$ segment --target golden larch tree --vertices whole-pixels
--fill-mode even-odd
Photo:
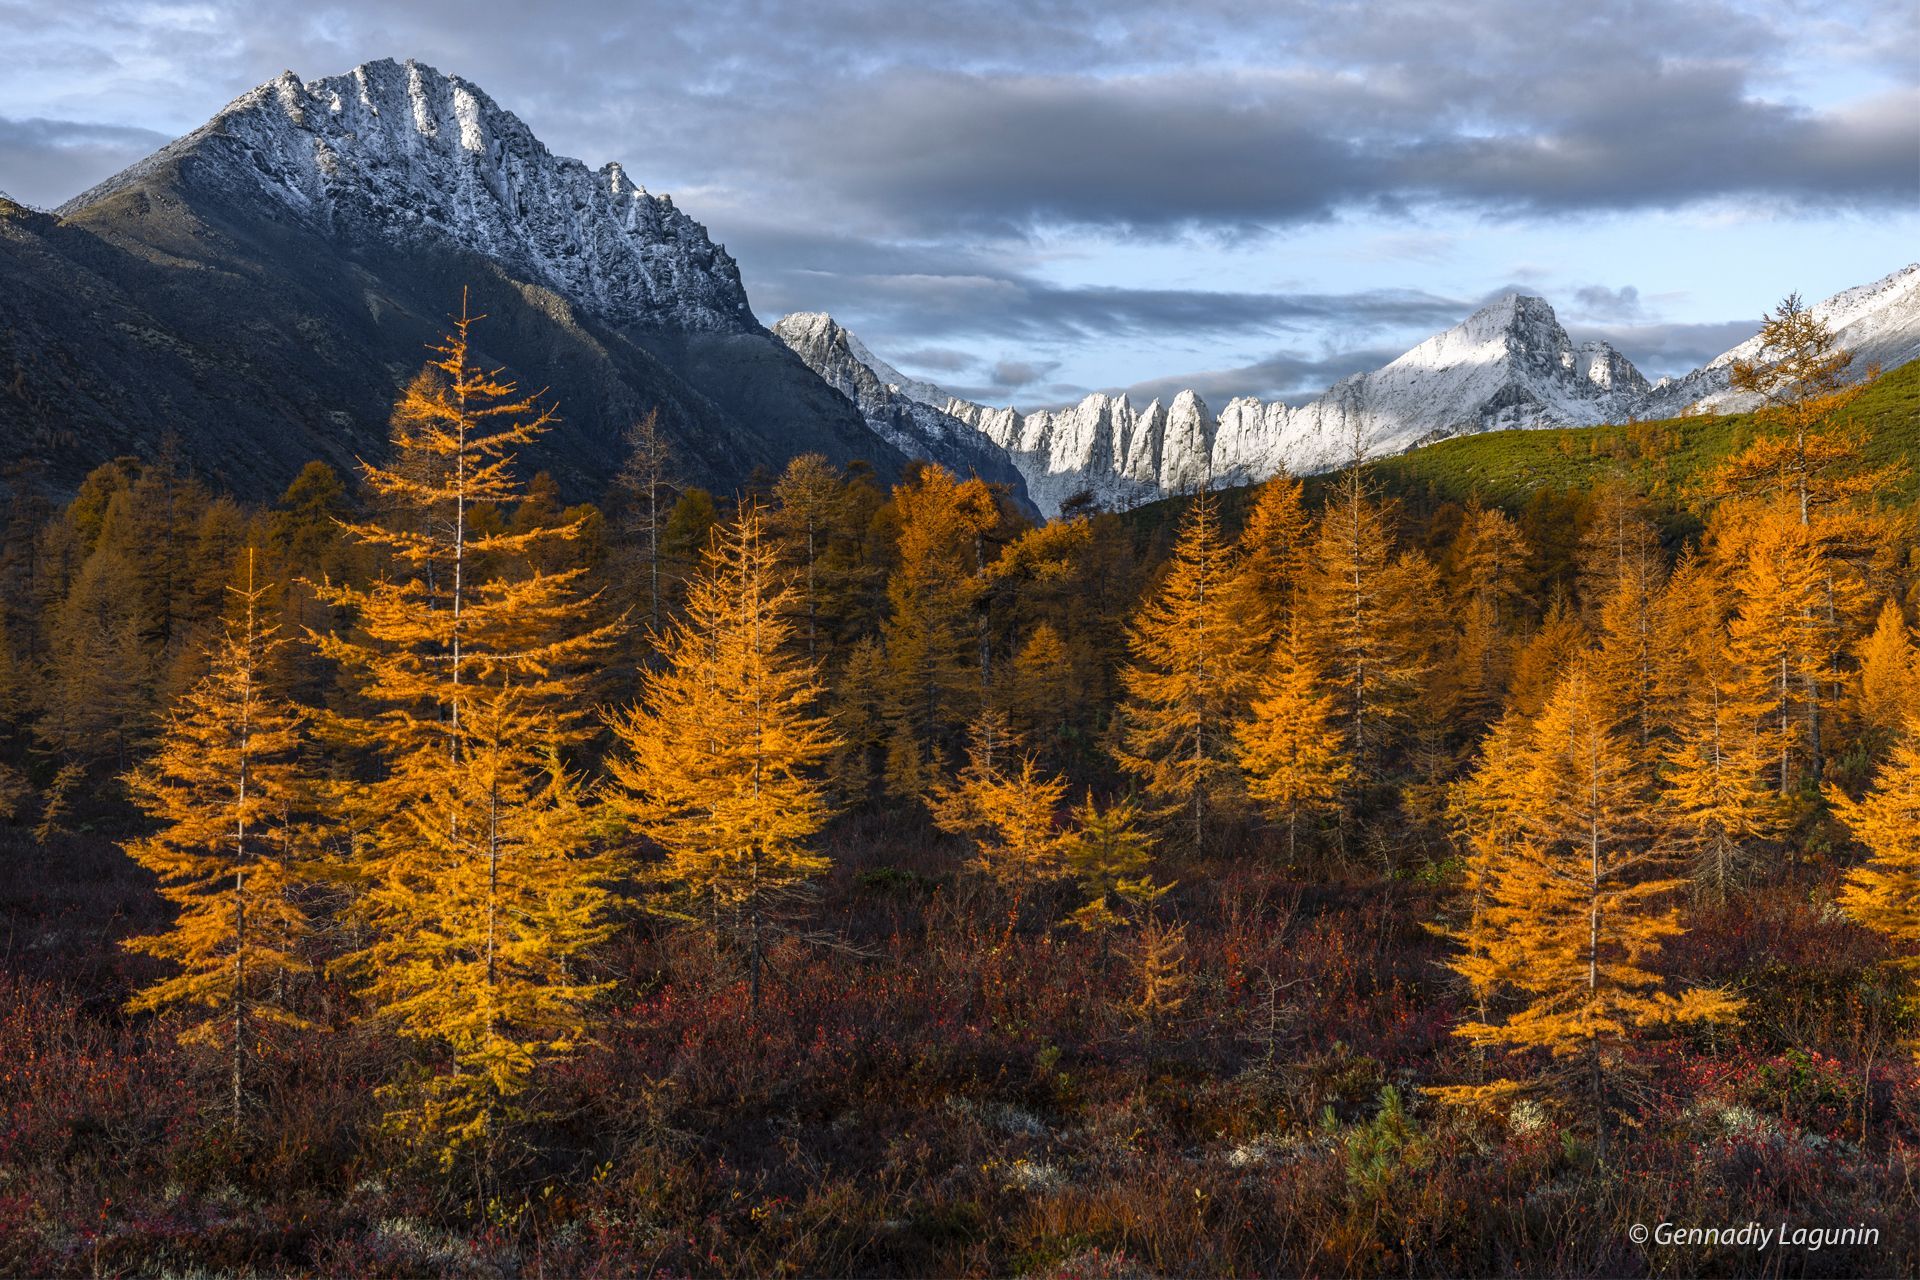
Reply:
[[[1259,635],[1283,635],[1294,623],[1296,600],[1311,547],[1312,523],[1305,506],[1302,482],[1281,472],[1260,484],[1237,543],[1238,556],[1235,582],[1248,623]]]
[[[1452,967],[1467,979],[1482,1007],[1500,1011],[1464,1022],[1455,1033],[1484,1048],[1544,1052],[1563,1067],[1557,1082],[1582,1084],[1604,1152],[1607,1080],[1622,1065],[1626,1043],[1653,1024],[1730,1018],[1740,1004],[1720,991],[1695,988],[1674,996],[1653,964],[1664,942],[1682,932],[1677,910],[1667,902],[1684,881],[1651,875],[1650,841],[1643,800],[1649,778],[1622,710],[1597,680],[1590,662],[1570,669],[1538,720],[1510,747],[1514,760],[1489,760],[1479,811],[1489,824],[1480,908],[1470,923],[1470,943]],[[1520,1086],[1511,1080],[1440,1090],[1442,1098],[1470,1102],[1503,1096]]]
[[[491,1169],[498,1141],[541,1062],[571,1050],[585,1035],[585,1006],[601,989],[580,976],[577,958],[603,935],[605,863],[594,854],[562,753],[591,730],[587,681],[614,638],[612,624],[595,625],[579,567],[548,573],[535,568],[582,535],[582,522],[509,531],[497,513],[522,492],[514,474],[515,455],[553,422],[554,413],[473,358],[471,314],[463,312],[393,411],[392,462],[363,469],[379,518],[346,526],[351,537],[387,558],[384,573],[367,588],[322,583],[318,593],[354,625],[321,638],[321,648],[348,672],[367,711],[342,728],[375,758],[375,777],[342,789],[340,804],[363,829],[352,868],[358,890],[348,914],[366,941],[342,961],[380,1021],[428,1052],[424,1078],[388,1085],[389,1125],[452,1160],[463,1149],[478,1149]]]
[[[1066,727],[1078,684],[1074,667],[1060,632],[1049,622],[1039,622],[1016,651],[998,694],[1016,730],[1041,745],[1041,750],[1058,743]]]
[[[1855,354],[1840,345],[1830,326],[1793,293],[1763,319],[1755,358],[1736,360],[1729,371],[1732,388],[1758,397],[1761,403],[1755,417],[1766,434],[1724,465],[1714,478],[1720,493],[1764,493],[1786,499],[1802,525],[1811,525],[1820,507],[1873,493],[1894,478],[1894,469],[1863,467],[1863,438],[1846,423],[1845,412],[1878,374],[1873,370],[1855,370]]]
[[[831,814],[826,784],[817,776],[837,746],[829,720],[814,709],[822,693],[817,666],[796,649],[793,621],[796,597],[765,530],[761,509],[750,505],[717,531],[702,568],[690,582],[683,615],[666,633],[663,670],[645,676],[640,703],[611,720],[619,750],[608,765],[614,786],[607,803],[634,831],[665,852],[654,874],[679,904],[682,916],[734,932],[746,949],[750,1004],[757,1014],[767,941],[787,907],[828,862],[811,844]]]
[[[305,724],[303,713],[283,696],[270,677],[287,642],[265,619],[271,585],[255,582],[250,549],[244,587],[234,587],[236,605],[222,641],[209,653],[211,669],[175,706],[152,761],[129,776],[132,794],[159,829],[124,846],[128,855],[160,879],[161,893],[179,912],[165,933],[128,940],[128,948],[162,959],[178,971],[142,989],[128,1003],[132,1011],[189,1008],[193,1013],[181,1041],[225,1047],[228,1055],[231,1123],[236,1135],[243,1129],[246,1066],[268,1029],[305,1026],[283,1001],[289,977],[309,971],[303,951],[311,929],[300,895],[311,851],[311,831],[299,820],[307,800],[299,763]]]
[[[1412,598],[1405,566],[1396,561],[1387,513],[1373,500],[1357,464],[1339,479],[1317,523],[1301,608],[1308,636],[1337,704],[1348,742],[1356,785],[1376,776],[1427,675],[1423,650],[1438,637],[1418,634],[1421,620],[1414,615],[1438,602]]]
[[[962,482],[940,466],[928,464],[893,491],[893,506],[899,521],[898,564],[888,579],[887,596],[892,611],[883,628],[889,671],[887,694],[890,735],[887,767],[888,787],[899,796],[919,796],[950,768],[956,746],[981,705],[984,679],[978,610],[986,584],[982,539],[1000,522],[999,509],[991,488],[977,478]]]
[[[987,875],[1010,894],[1016,908],[1035,887],[1065,874],[1064,850],[1067,838],[1061,820],[1067,783],[1044,772],[998,713],[985,712],[971,733],[968,762],[951,783],[936,784],[927,799],[935,822],[942,830],[971,837],[976,847],[975,869]]]
[[[1186,809],[1196,852],[1203,844],[1207,814],[1236,795],[1239,784],[1235,722],[1244,714],[1255,673],[1258,640],[1237,608],[1231,585],[1235,569],[1232,548],[1222,537],[1216,499],[1204,491],[1190,501],[1163,580],[1139,608],[1129,632],[1130,662],[1120,674],[1126,697],[1120,709],[1124,729],[1116,757],[1124,770],[1139,779],[1147,796],[1172,809]]]
[[[1249,796],[1270,814],[1286,821],[1288,859],[1295,856],[1297,827],[1300,817],[1334,809],[1351,772],[1346,743],[1336,721],[1338,708],[1323,688],[1323,676],[1295,626],[1290,627],[1267,667],[1267,672],[1252,702],[1251,716],[1236,727],[1240,764]]]
[[[1691,684],[1679,713],[1674,741],[1666,752],[1655,810],[1660,852],[1688,865],[1695,884],[1712,899],[1723,902],[1750,869],[1757,846],[1780,836],[1787,816],[1778,796],[1767,785],[1772,740],[1764,730],[1768,705],[1766,682],[1727,652],[1724,627],[1715,624],[1695,634],[1691,647],[1696,656]]]
[[[1904,616],[1896,600],[1886,600],[1871,635],[1859,646],[1855,706],[1862,722],[1884,740],[1902,734],[1909,719],[1920,710],[1920,670],[1916,669],[1914,648]]]
[[[1920,743],[1909,737],[1896,743],[1868,793],[1858,801],[1829,785],[1827,797],[1855,839],[1869,850],[1869,860],[1850,871],[1838,901],[1851,917],[1906,949],[1920,942]],[[1908,953],[1897,962],[1908,969],[1920,964],[1920,959]]]
[[[1519,648],[1515,657],[1505,705],[1507,711],[1529,718],[1537,716],[1544,707],[1567,667],[1588,650],[1593,638],[1577,612],[1564,597],[1556,597],[1546,610],[1537,629]]]
[[[1777,788],[1782,797],[1790,793],[1795,781],[1793,762],[1797,748],[1817,753],[1818,741],[1809,741],[1805,729],[1812,720],[1825,644],[1820,627],[1823,575],[1813,534],[1780,502],[1750,509],[1749,541],[1732,581],[1736,613],[1730,625],[1731,645],[1736,657],[1750,668],[1767,689],[1766,717],[1777,763]]]
[[[1504,512],[1475,505],[1468,510],[1451,551],[1451,568],[1457,583],[1454,594],[1462,635],[1447,672],[1453,709],[1471,725],[1485,725],[1497,716],[1512,674],[1525,573],[1531,552],[1523,533]]]

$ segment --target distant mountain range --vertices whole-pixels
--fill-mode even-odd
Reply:
[[[1744,343],[1684,377],[1649,384],[1626,357],[1603,341],[1574,345],[1544,298],[1508,294],[1375,371],[1349,376],[1304,406],[1237,397],[1216,414],[1191,390],[1137,409],[1127,397],[1095,393],[1068,409],[1026,412],[967,401],[869,360],[869,370],[896,395],[940,409],[1006,449],[1040,509],[1051,516],[1074,494],[1089,492],[1108,506],[1127,506],[1195,488],[1250,483],[1279,472],[1312,473],[1341,465],[1356,453],[1375,458],[1455,435],[1503,428],[1583,425],[1673,416],[1688,410],[1731,412],[1750,406],[1728,388],[1731,363],[1759,354],[1757,338]],[[1856,354],[1857,367],[1892,368],[1920,356],[1920,263],[1817,304],[1815,310]],[[808,328],[833,324],[827,317],[810,316]],[[849,333],[847,349],[861,348]]]
[[[931,401],[943,397],[937,387],[912,381],[872,354],[855,336],[822,313],[792,313],[772,329],[816,374],[851,400],[874,433],[910,457],[936,462],[963,477],[973,475],[1008,486],[1016,495],[1025,496],[1024,478],[1007,451],[998,443]]]
[[[289,72],[239,98],[198,129],[49,214],[0,202],[0,464],[27,464],[55,488],[71,488],[90,467],[122,453],[152,454],[171,436],[187,460],[244,497],[271,497],[311,458],[345,469],[386,449],[388,409],[470,287],[481,358],[552,394],[563,420],[524,460],[553,472],[569,497],[598,498],[618,465],[625,428],[656,409],[688,478],[725,492],[806,452],[870,464],[886,480],[917,458],[998,482],[1048,516],[1082,490],[1118,507],[1189,489],[1313,471],[1466,432],[1667,416],[1687,406],[1732,407],[1726,369],[1751,343],[1682,378],[1652,386],[1606,343],[1573,344],[1544,299],[1506,296],[1378,370],[1348,378],[1301,407],[1236,398],[1215,413],[1192,391],[1136,409],[1125,396],[1091,395],[1070,409],[1028,412],[978,405],[898,372],[827,315],[795,313],[769,331],[755,319],[733,258],[669,198],[638,187],[616,163],[595,170],[550,152],[520,120],[470,83],[417,62],[376,61],[339,76],[304,82]],[[1889,367],[1920,356],[1920,266],[1821,303],[1821,311],[1862,358]]]

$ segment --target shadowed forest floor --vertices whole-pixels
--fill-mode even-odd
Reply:
[[[1473,1122],[1422,1101],[1422,1084],[1475,1078],[1474,1053],[1450,1034],[1462,996],[1427,925],[1443,908],[1436,869],[1422,862],[1350,873],[1280,866],[1273,838],[1247,834],[1220,855],[1167,865],[1181,883],[1171,905],[1188,930],[1184,1003],[1152,1024],[1128,1012],[1134,962],[1124,947],[1052,926],[1056,903],[1033,901],[1017,917],[975,878],[957,875],[962,846],[925,828],[870,818],[842,820],[828,834],[834,869],[811,916],[815,937],[780,944],[758,1020],[750,1021],[740,967],[696,937],[630,919],[599,961],[615,984],[594,1044],[547,1078],[540,1122],[515,1136],[491,1186],[471,1170],[413,1166],[378,1125],[371,1089],[392,1067],[332,984],[312,978],[294,1002],[325,1029],[278,1045],[258,1086],[263,1131],[235,1144],[198,1109],[222,1097],[217,1064],[175,1047],[164,1023],[125,1017],[120,1004],[153,967],[113,942],[165,922],[150,880],[107,841],[75,835],[43,848],[16,831],[0,852],[0,1270],[13,1274],[623,1275],[920,1274],[1144,1275],[1893,1274],[1920,1258],[1920,1081],[1888,1030],[1905,1016],[1881,984],[1882,942],[1817,905],[1825,877],[1812,868],[1722,910],[1704,909],[1667,959],[1687,972],[1765,998],[1765,1013],[1692,1045],[1649,1048],[1604,1169],[1577,1127],[1545,1108],[1522,1107],[1508,1123]],[[1631,1223],[1734,1225],[1877,1226],[1877,1246],[1795,1252],[1633,1245]]]

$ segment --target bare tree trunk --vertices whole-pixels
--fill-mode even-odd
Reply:
[[[237,870],[235,874],[234,902],[235,918],[234,984],[231,1058],[231,1122],[233,1135],[237,1140],[243,1133],[243,1064],[245,1027],[245,927],[244,872]]]

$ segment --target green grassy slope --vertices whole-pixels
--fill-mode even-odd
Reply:
[[[1612,479],[1648,495],[1657,510],[1675,518],[1696,508],[1711,472],[1759,434],[1751,414],[1688,417],[1581,428],[1512,429],[1457,437],[1366,464],[1375,489],[1427,510],[1473,499],[1516,512],[1539,492],[1584,492]],[[1889,372],[1868,388],[1849,410],[1852,421],[1867,432],[1869,462],[1904,461],[1910,465],[1896,496],[1907,503],[1920,496],[1920,360]],[[1126,521],[1143,544],[1166,538],[1187,500],[1173,497],[1127,512]],[[1219,496],[1225,526],[1235,530],[1250,502],[1251,488],[1222,491]],[[1328,477],[1308,479],[1309,502],[1323,492]]]
[[[1680,418],[1599,427],[1498,431],[1455,438],[1370,464],[1369,469],[1382,488],[1397,493],[1427,492],[1443,500],[1463,501],[1474,496],[1492,505],[1516,507],[1539,489],[1584,490],[1612,477],[1625,481],[1666,506],[1687,506],[1708,474],[1757,435],[1751,414]],[[1883,376],[1851,406],[1851,419],[1868,432],[1870,461],[1920,460],[1920,362],[1913,362]],[[1908,475],[1903,495],[1914,497],[1916,476]]]

